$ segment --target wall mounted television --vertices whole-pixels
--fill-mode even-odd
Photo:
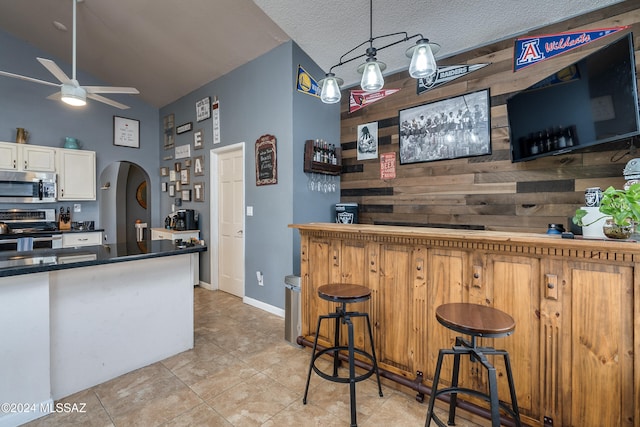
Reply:
[[[559,154],[633,137],[640,134],[640,119],[632,32],[624,36],[509,98],[506,102],[510,132],[511,160],[516,163],[546,156]]]

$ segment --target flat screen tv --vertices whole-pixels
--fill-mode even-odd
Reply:
[[[628,34],[509,98],[506,102],[510,132],[511,162],[519,162],[567,152],[632,137],[640,134],[640,123],[632,32]]]

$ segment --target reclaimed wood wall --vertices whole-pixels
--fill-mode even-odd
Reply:
[[[506,100],[515,93],[578,60],[629,31],[633,31],[637,68],[640,63],[640,8],[637,1],[627,1],[564,22],[541,28],[525,35],[535,35],[629,25],[629,29],[517,72],[512,72],[514,39],[505,40],[451,57],[437,60],[439,65],[490,63],[490,65],[430,91],[416,95],[416,81],[405,71],[385,77],[385,89],[402,88],[399,92],[353,113],[348,113],[349,90],[343,90],[341,114],[341,141],[343,164],[341,179],[341,202],[359,203],[359,222],[363,223],[545,232],[549,223],[560,223],[568,227],[576,208],[584,204],[584,190],[589,187],[622,187],[625,181],[622,172],[626,163],[640,154],[638,138],[600,145],[592,152],[576,152],[518,163],[511,163]],[[490,89],[492,154],[483,156],[399,165],[398,111],[486,88]],[[357,160],[356,143],[358,125],[378,121],[379,153],[396,152],[396,179],[380,180],[380,159]],[[438,35],[428,35],[436,41]]]

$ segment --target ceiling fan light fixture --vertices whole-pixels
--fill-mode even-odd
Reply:
[[[336,77],[334,73],[327,73],[324,78],[318,82],[321,88],[321,99],[323,103],[331,104],[339,102],[341,98],[341,92],[340,87],[343,83],[342,79]]]
[[[63,84],[61,90],[61,100],[67,104],[73,106],[77,107],[86,105],[86,92],[83,88],[74,86],[73,85]]]
[[[417,79],[422,78],[426,78],[436,72],[437,67],[434,55],[439,50],[440,46],[435,43],[430,43],[428,39],[421,38],[417,41],[415,46],[410,47],[406,52],[406,55],[411,58],[409,69],[410,76]]]

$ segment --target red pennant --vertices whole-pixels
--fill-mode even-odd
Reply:
[[[388,89],[375,92],[368,92],[361,90],[354,90],[350,91],[349,108],[349,113],[351,113],[367,106],[375,102],[401,90],[399,89]]]

